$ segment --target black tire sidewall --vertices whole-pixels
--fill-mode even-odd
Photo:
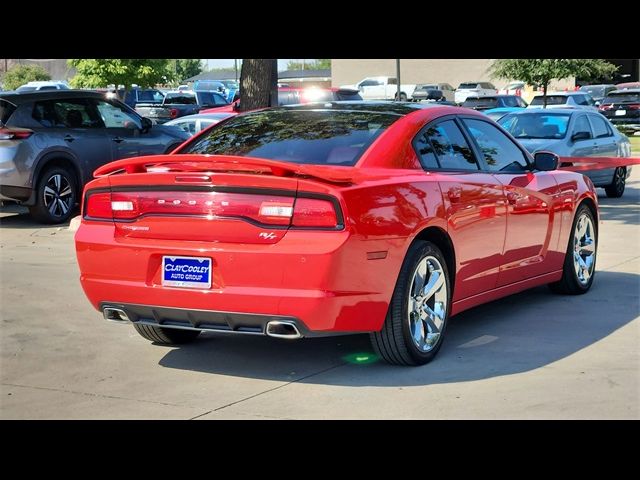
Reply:
[[[68,220],[72,215],[78,200],[78,190],[77,181],[73,173],[63,167],[56,166],[47,168],[40,177],[38,182],[36,204],[31,211],[40,221],[53,224],[62,223]],[[60,174],[66,178],[71,186],[72,192],[72,201],[69,210],[65,215],[58,217],[52,217],[44,203],[44,190],[49,179],[55,174]]]
[[[575,290],[583,293],[589,290],[594,280],[596,271],[597,255],[597,249],[599,245],[598,232],[598,227],[594,217],[591,211],[587,206],[583,204],[578,209],[575,216],[572,227],[568,244],[565,261],[565,274]],[[573,241],[578,221],[584,211],[587,214],[591,220],[594,227],[596,250],[594,261],[593,272],[589,280],[585,286],[578,279],[573,262]]]
[[[412,245],[409,251],[402,269],[400,277],[402,284],[397,288],[392,301],[393,314],[400,316],[394,320],[402,322],[402,333],[404,342],[409,353],[417,363],[422,364],[431,360],[437,353],[441,347],[444,340],[446,329],[451,308],[451,300],[452,296],[449,272],[444,256],[438,247],[433,243],[426,241],[421,241]],[[444,271],[447,290],[447,304],[443,327],[438,342],[434,348],[427,352],[420,351],[415,344],[411,335],[408,312],[408,299],[415,269],[420,261],[427,256],[433,256],[439,261]]]

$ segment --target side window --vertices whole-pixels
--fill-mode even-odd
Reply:
[[[107,129],[108,128],[142,128],[141,124],[138,118],[132,114],[114,104],[103,101],[97,101],[97,109]]]
[[[196,122],[193,120],[189,121],[187,121],[179,123],[180,124],[175,125],[187,133],[191,134],[189,135],[194,135],[196,132]]]
[[[519,105],[518,100],[520,99],[517,97],[504,97],[503,99],[505,107],[518,107]]]
[[[425,169],[436,168],[462,170],[470,170],[477,171],[479,167],[471,150],[462,133],[455,122],[451,120],[447,120],[431,126],[421,132],[417,138],[415,144],[418,154],[422,164]]]
[[[586,132],[589,134],[589,138],[593,138],[592,132],[586,115],[581,115],[576,119],[573,130],[573,133]]]
[[[397,79],[395,78],[390,78],[389,77],[387,85],[388,84],[389,85],[397,85]]]
[[[518,107],[523,107],[523,108],[527,107],[527,103],[520,97],[516,97],[517,99],[517,100]]]
[[[575,95],[574,97],[573,95],[574,102],[579,105],[589,105],[588,100],[587,102],[587,97],[583,95]]]
[[[612,135],[611,131],[609,129],[605,119],[600,117],[596,115],[589,115],[589,118],[593,127],[594,137],[597,138],[603,138],[608,137]]]
[[[375,86],[381,84],[375,80],[371,79],[366,79],[362,81],[359,86],[362,87]]]
[[[224,105],[228,103],[224,98],[223,96],[214,94],[213,96],[214,102],[217,105]]]
[[[54,100],[35,102],[32,117],[41,124],[46,127],[69,128],[99,128],[103,126],[101,121],[86,99],[66,99],[62,100]]]
[[[480,120],[464,119],[463,122],[468,128],[472,136],[475,140],[484,156],[488,169],[495,172],[521,172],[527,170],[528,163],[524,154],[515,144],[515,143],[501,131],[493,125]]]

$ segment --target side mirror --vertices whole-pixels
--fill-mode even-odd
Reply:
[[[571,137],[571,140],[574,142],[582,140],[587,140],[591,138],[591,136],[589,132],[583,131],[582,131],[574,133]]]
[[[142,117],[141,120],[142,128],[141,133],[146,133],[152,128],[153,124],[153,123],[150,119],[146,117]]]
[[[554,153],[545,151],[541,151],[534,154],[534,166],[536,170],[543,171],[549,171],[556,170],[558,166],[559,161],[559,157]]]

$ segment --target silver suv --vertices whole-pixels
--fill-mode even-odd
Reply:
[[[68,220],[81,196],[82,187],[90,180],[96,168],[113,160],[136,156],[169,153],[190,136],[178,127],[152,125],[150,120],[139,116],[134,110],[117,100],[107,98],[102,93],[76,90],[51,90],[36,92],[0,92],[0,200],[12,200],[28,206],[32,215],[43,223],[60,223]]]

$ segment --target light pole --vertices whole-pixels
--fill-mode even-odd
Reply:
[[[397,85],[397,102],[401,100],[400,94],[401,96],[400,67],[400,59],[396,59],[396,63]]]

